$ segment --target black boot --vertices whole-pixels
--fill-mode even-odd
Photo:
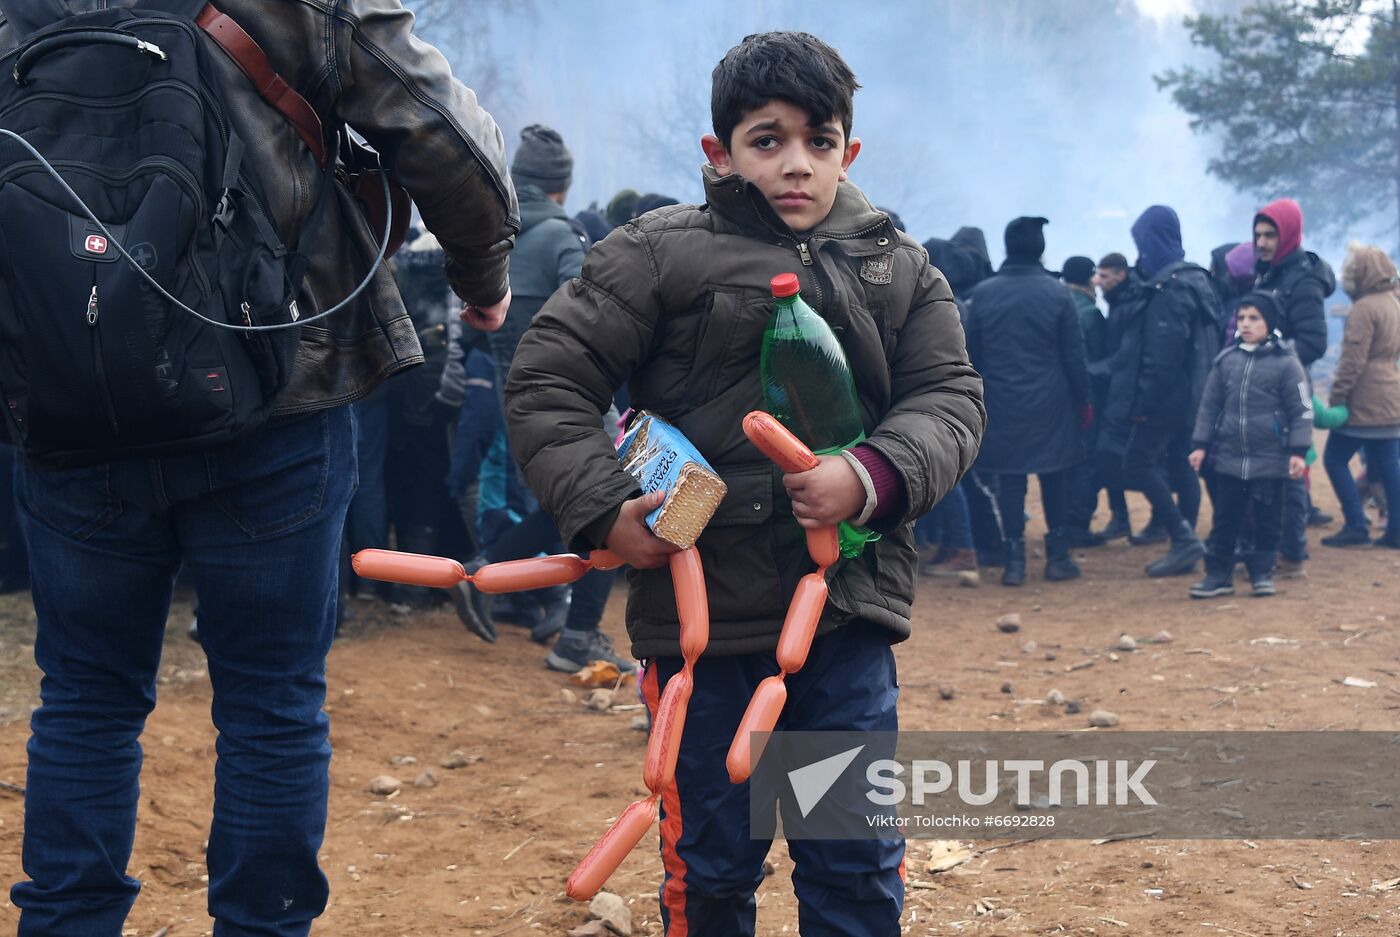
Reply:
[[[1233,573],[1236,563],[1233,554],[1223,555],[1213,552],[1207,554],[1205,558],[1206,575],[1201,581],[1194,584],[1190,589],[1190,597],[1198,599],[1215,598],[1234,594]]]
[[[1103,546],[1109,541],[1103,534],[1093,532],[1086,527],[1082,528],[1067,528],[1068,545],[1075,548],[1094,548]]]
[[[1273,580],[1273,572],[1276,561],[1276,552],[1252,552],[1247,556],[1246,564],[1250,577],[1253,597],[1268,597],[1276,594],[1276,590]]]
[[[1045,539],[1047,561],[1045,569],[1045,580],[1050,581],[1064,581],[1078,578],[1081,574],[1081,570],[1071,557],[1069,549],[1070,538],[1068,532],[1062,527],[1048,533]]]
[[[1107,526],[1096,534],[1105,541],[1109,541],[1127,537],[1132,533],[1129,520],[1125,515],[1114,515]]]
[[[1130,543],[1135,546],[1150,545],[1165,542],[1169,539],[1167,531],[1154,517],[1148,525],[1138,532],[1129,534],[1128,538]]]
[[[1026,571],[1025,542],[1023,538],[1008,538],[1004,544],[1004,569],[1001,583],[1006,586],[1020,586],[1024,584]]]
[[[1204,546],[1187,523],[1183,520],[1170,532],[1172,544],[1168,554],[1146,566],[1147,575],[1154,577],[1162,577],[1188,574],[1194,570],[1197,563],[1205,553]]]

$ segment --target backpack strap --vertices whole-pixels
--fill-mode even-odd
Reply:
[[[253,38],[231,18],[208,3],[195,19],[196,24],[212,39],[247,76],[264,100],[286,118],[311,150],[321,167],[327,166],[328,154],[322,123],[314,108],[275,71],[265,53]]]

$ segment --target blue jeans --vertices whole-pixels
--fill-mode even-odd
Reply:
[[[389,530],[387,491],[385,477],[390,415],[388,394],[381,391],[368,399],[352,405],[358,429],[357,444],[357,460],[359,485],[350,503],[345,528],[346,549],[351,555],[363,549],[387,547]],[[350,580],[363,589],[368,587],[349,571]]]
[[[142,753],[138,739],[151,708],[175,573],[183,562],[191,574],[200,600],[199,628],[213,690],[212,718],[218,731],[213,822],[207,846],[208,904],[218,937],[302,937],[325,906],[329,887],[316,862],[326,820],[330,751],[325,701],[325,658],[334,633],[339,545],[348,502],[357,483],[354,416],[343,407],[261,430],[233,446],[201,454],[123,461],[65,471],[21,466],[15,488],[32,563],[42,704],[31,719],[22,863],[29,880],[14,885],[10,898],[21,910],[19,937],[111,937],[120,933],[140,885],[126,874],[135,829]]]
[[[1327,474],[1342,508],[1346,527],[1365,530],[1369,527],[1358,488],[1349,466],[1352,457],[1364,448],[1366,455],[1366,469],[1368,478],[1378,479],[1384,488],[1388,509],[1386,539],[1400,542],[1400,439],[1363,439],[1335,431],[1328,437],[1323,460]]]
[[[772,652],[701,658],[695,667],[695,680],[673,786],[663,793],[661,831],[664,874],[660,909],[667,933],[685,933],[691,937],[754,937],[757,889],[763,878],[763,862],[771,843],[751,837],[749,783],[731,784],[724,758],[755,686],[779,669]],[[793,885],[798,904],[798,929],[804,937],[897,937],[905,893],[900,871],[904,856],[903,839],[872,840],[790,840],[787,849],[794,862]],[[855,621],[814,639],[805,667],[787,678],[788,700],[776,729],[783,731],[897,731],[898,680],[888,634],[876,625]],[[681,658],[663,657],[650,661],[642,679],[642,693],[653,715],[667,682],[682,668]]]

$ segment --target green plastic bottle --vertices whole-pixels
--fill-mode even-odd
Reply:
[[[785,272],[771,280],[775,309],[764,335],[759,365],[764,408],[818,455],[831,455],[856,445],[865,439],[857,396],[845,352],[830,326],[802,299],[797,274]],[[875,532],[843,522],[838,526],[841,551],[845,557],[858,557],[867,542],[879,538]]]

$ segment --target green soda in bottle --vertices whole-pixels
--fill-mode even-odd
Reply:
[[[828,324],[802,299],[797,274],[785,272],[770,281],[776,307],[764,335],[759,366],[764,408],[818,455],[834,455],[865,440],[854,384],[843,348]],[[840,552],[848,558],[860,555],[866,542],[879,538],[875,532],[843,522],[839,526]]]

